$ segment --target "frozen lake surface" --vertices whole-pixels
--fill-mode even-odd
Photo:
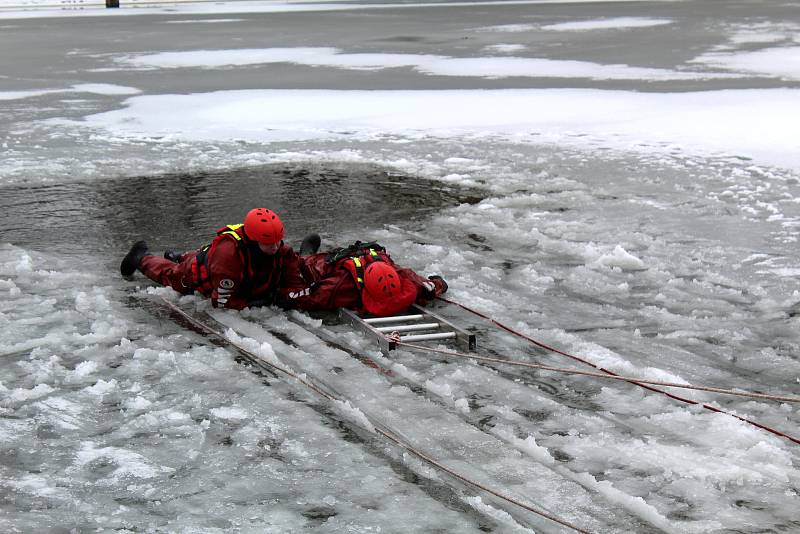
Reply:
[[[464,483],[386,440],[375,428],[388,429],[453,471],[588,532],[800,532],[800,411],[796,403],[663,387],[694,405],[624,382],[475,362],[403,349],[384,358],[371,343],[335,320],[267,309],[225,312],[208,309],[207,302],[118,276],[118,263],[133,241],[145,237],[155,250],[200,246],[223,224],[237,222],[255,204],[278,210],[294,245],[309,231],[321,232],[324,247],[377,238],[398,262],[449,281],[449,296],[539,341],[622,376],[800,397],[800,105],[800,16],[795,3],[737,2],[236,2],[39,10],[0,9],[0,494],[3,532],[568,532],[573,530]],[[435,311],[477,332],[480,355],[588,371],[591,367],[534,346],[454,305],[438,303]],[[168,312],[161,297],[206,318],[243,346],[336,392],[339,403],[320,398],[301,383],[247,366],[235,349],[204,336]],[[361,362],[365,356],[389,371],[382,373]]]

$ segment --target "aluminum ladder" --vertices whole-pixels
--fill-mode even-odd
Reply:
[[[441,317],[414,303],[407,314],[387,317],[371,317],[363,318],[351,310],[342,308],[338,311],[341,318],[377,341],[381,352],[385,355],[397,348],[397,341],[386,336],[397,333],[401,342],[436,341],[452,339],[463,349],[469,351],[476,351],[476,335],[461,328]]]

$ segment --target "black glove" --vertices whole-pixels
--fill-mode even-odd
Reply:
[[[274,300],[275,305],[284,309],[290,309],[294,307],[293,300],[310,294],[320,285],[316,282],[314,282],[305,288],[296,292],[289,292],[287,296],[277,295]]]
[[[183,253],[173,250],[166,250],[164,253],[164,258],[169,260],[175,263],[180,263],[183,258]]]
[[[448,288],[448,285],[444,279],[440,276],[436,275],[433,275],[428,277],[429,280],[432,281],[435,287],[434,292],[434,296],[437,297],[447,292]]]
[[[259,307],[263,307],[271,305],[273,303],[268,299],[258,299],[247,302],[247,306],[251,308]]]

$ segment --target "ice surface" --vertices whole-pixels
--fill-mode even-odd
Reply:
[[[176,12],[187,15],[217,14],[272,13],[302,12],[309,13],[331,11],[367,10],[372,9],[380,10],[410,8],[462,7],[489,6],[500,4],[517,5],[556,4],[568,3],[585,4],[613,2],[618,3],[635,2],[636,0],[499,0],[460,2],[418,2],[414,3],[364,2],[360,4],[340,3],[335,0],[303,0],[297,1],[275,0],[233,1],[216,3],[212,6],[187,3],[161,5],[157,2],[153,4],[144,3],[120,4],[119,10],[97,9],[103,4],[87,5],[96,9],[72,10],[68,4],[66,9],[53,9],[49,4],[38,10],[13,10],[19,6],[18,0],[1,0],[0,9],[9,4],[11,8],[0,12],[0,19],[19,19],[49,17],[103,17],[130,16],[159,13],[165,13],[174,16]],[[36,7],[34,0],[31,7]]]
[[[6,354],[3,382],[29,386],[3,389],[1,407],[27,416],[27,422],[10,433],[12,418],[0,425],[5,448],[35,443],[47,456],[20,456],[21,462],[3,465],[2,484],[17,495],[13,518],[2,520],[8,528],[54,528],[65,522],[85,528],[131,529],[143,521],[168,529],[205,528],[209,521],[223,528],[270,524],[282,532],[305,525],[336,497],[322,531],[372,528],[413,508],[430,519],[416,518],[415,525],[429,530],[446,524],[465,532],[477,531],[474,526],[395,475],[392,469],[363,454],[360,445],[340,440],[309,406],[286,400],[284,386],[276,382],[279,393],[233,361],[229,352],[215,349],[173,327],[137,332],[132,339],[118,337],[75,347],[71,332],[89,328],[82,315],[67,316],[45,349],[15,356]],[[14,276],[20,291],[16,299],[37,299],[30,276],[61,279],[62,290],[107,297],[106,305],[97,310],[83,305],[84,314],[114,316],[114,321],[126,323],[134,318],[119,304],[117,289],[98,285],[98,278],[65,269],[48,258],[3,245],[0,268],[3,277]],[[62,353],[66,367],[60,366],[33,382],[13,370],[19,364],[49,359],[50,350]],[[216,501],[230,501],[223,506],[207,501],[203,521],[198,520],[189,493],[212,492]],[[60,516],[51,510],[78,506],[90,509],[81,518]],[[29,334],[17,333],[4,321],[3,340],[12,343]],[[35,476],[24,471],[30,461],[37,461],[45,474]],[[314,477],[298,477],[292,466],[312,467]],[[76,390],[72,382],[97,375],[103,376]],[[145,519],[149,507],[163,508],[164,516]],[[31,311],[17,305],[3,314],[26,314]],[[350,475],[337,469],[350,463]],[[62,305],[58,297],[50,314]],[[186,394],[173,397],[173,388]],[[364,516],[359,510],[375,509]],[[25,322],[18,315],[14,323]]]
[[[194,247],[250,207],[257,185],[267,203],[341,188],[339,198],[372,197],[377,189],[353,179],[367,167],[375,181],[411,183],[430,196],[443,186],[464,188],[446,208],[424,202],[390,224],[345,211],[330,225],[299,207],[286,220],[309,220],[328,245],[377,238],[403,265],[448,279],[448,295],[542,342],[620,374],[797,396],[800,387],[798,254],[800,211],[796,49],[798,22],[789,5],[687,2],[564,3],[492,5],[488,3],[336,5],[244,2],[96,11],[30,12],[2,29],[6,40],[40,37],[21,60],[6,60],[2,76],[0,200],[0,487],[6,498],[0,518],[2,531],[328,532],[561,532],[560,528],[463,483],[371,432],[385,427],[456,471],[594,532],[792,532],[798,529],[800,458],[794,442],[732,417],[623,382],[529,370],[403,350],[383,357],[372,342],[333,320],[266,308],[237,313],[212,311],[204,299],[119,279],[119,260],[135,238],[155,239],[159,245]],[[480,353],[560,367],[590,368],[571,358],[543,351],[451,305],[435,311],[477,332]],[[163,297],[202,317],[209,311],[229,338],[269,363],[285,366],[336,395],[331,403],[297,381],[278,378],[240,361],[239,353],[180,323],[160,303]],[[670,389],[670,393],[713,405],[794,436],[800,420],[798,405]],[[205,175],[224,171],[230,185],[212,210]],[[144,204],[160,210],[157,222],[136,218]],[[331,161],[345,171],[325,175]],[[296,242],[297,224],[286,228]]]

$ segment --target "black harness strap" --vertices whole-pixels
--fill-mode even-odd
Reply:
[[[385,248],[376,242],[375,241],[367,242],[356,241],[355,243],[343,248],[342,247],[333,249],[329,252],[324,261],[329,264],[334,264],[344,259],[367,255],[371,249],[378,252],[385,252]]]

